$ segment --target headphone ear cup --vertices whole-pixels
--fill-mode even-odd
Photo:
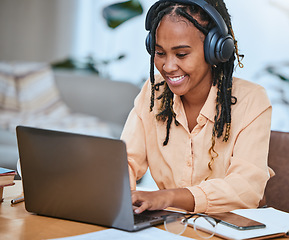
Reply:
[[[204,45],[204,49],[205,59],[209,64],[214,65],[215,65],[221,62],[225,62],[229,60],[232,55],[234,51],[234,43],[233,38],[229,34],[224,37],[219,33],[218,28],[213,28],[212,31],[211,29],[205,39]]]
[[[231,35],[228,34],[228,35],[219,39],[217,43],[215,51],[216,53],[216,58],[221,62],[225,62],[229,60],[233,54],[234,52],[234,41]]]
[[[152,49],[152,45],[151,47],[152,43],[152,39],[151,41],[152,37],[150,32],[149,32],[145,40],[145,42],[146,48],[149,54],[151,55]]]
[[[215,65],[219,63],[218,59],[216,57],[215,52],[215,48],[219,37],[218,30],[217,28],[214,28],[210,30],[205,39],[204,44],[204,48],[205,60],[211,65]]]

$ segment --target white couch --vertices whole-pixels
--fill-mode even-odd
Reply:
[[[59,94],[61,101],[65,107],[65,117],[56,118],[55,115],[53,121],[48,121],[50,117],[39,117],[39,112],[36,119],[32,113],[27,118],[17,117],[12,118],[8,121],[5,111],[2,107],[0,97],[0,120],[6,117],[7,124],[0,126],[0,166],[12,169],[16,169],[16,165],[18,158],[17,141],[15,131],[15,126],[19,124],[24,125],[29,125],[43,128],[62,129],[65,124],[70,125],[64,130],[68,131],[94,135],[98,135],[116,138],[119,138],[126,119],[130,111],[133,106],[133,102],[140,89],[136,86],[127,82],[114,81],[107,79],[102,79],[95,74],[91,74],[82,72],[68,71],[60,71],[54,71],[54,82]],[[58,126],[58,120],[62,123]],[[0,84],[0,89],[4,86]]]

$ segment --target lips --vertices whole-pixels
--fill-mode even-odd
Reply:
[[[186,76],[187,75],[182,75],[182,76],[168,77],[167,75],[167,79],[172,83],[178,83],[182,81],[183,81]]]
[[[169,80],[173,82],[179,81],[180,80],[184,78],[186,76],[184,75],[176,77],[168,77]]]

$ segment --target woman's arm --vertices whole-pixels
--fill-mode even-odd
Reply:
[[[138,208],[135,208],[135,213],[140,213],[146,210],[159,210],[171,207],[183,209],[189,211],[194,211],[194,197],[188,189],[184,188],[177,189],[167,189],[149,192],[143,191],[132,191],[132,204]]]
[[[147,170],[148,166],[146,155],[146,151],[145,146],[146,146],[144,132],[144,128],[141,120],[133,108],[129,115],[123,130],[122,134],[121,139],[125,141],[128,154],[128,161],[130,181],[130,186],[132,190],[136,190],[136,181],[144,175]]]
[[[262,199],[265,187],[270,175],[269,169],[267,163],[268,150],[270,134],[271,107],[269,107],[259,115],[255,114],[256,118],[252,118],[252,121],[246,121],[247,125],[238,133],[228,168],[226,171],[226,176],[223,178],[214,178],[201,182],[198,186],[187,187],[195,197],[195,212],[224,212],[239,208],[254,208],[258,206],[260,200]],[[247,111],[247,116],[253,112]]]

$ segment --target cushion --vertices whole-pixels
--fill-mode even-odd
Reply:
[[[15,129],[17,125],[22,125],[57,130],[86,134],[108,137],[114,136],[110,125],[102,121],[98,117],[77,113],[72,113],[65,103],[61,100],[60,95],[54,80],[54,75],[50,65],[43,63],[22,63],[18,62],[10,63],[0,63],[0,128],[15,133]]]
[[[57,108],[64,106],[60,99],[58,91],[55,84],[53,74],[49,65],[42,63],[0,63],[0,109],[5,110],[28,113],[47,112],[53,111]]]

